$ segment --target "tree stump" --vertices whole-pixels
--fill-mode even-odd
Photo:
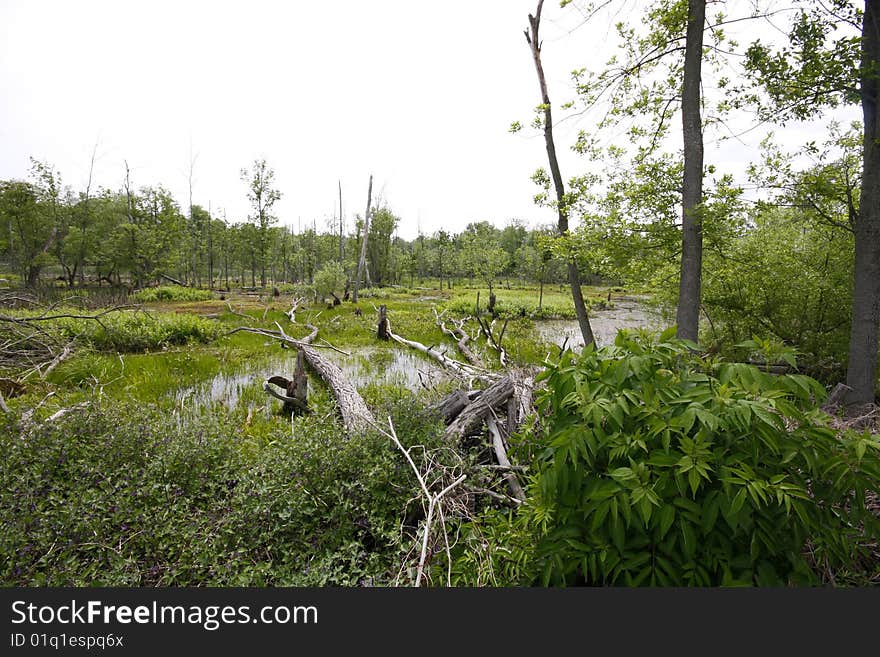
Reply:
[[[377,334],[378,339],[389,340],[390,336],[389,337],[387,314],[387,306],[383,304],[379,306],[379,316]]]
[[[274,376],[267,379],[267,383],[275,385],[285,390],[285,395],[276,394],[267,385],[265,388],[267,392],[283,401],[283,413],[288,416],[293,414],[300,415],[310,412],[308,406],[308,380],[305,368],[305,354],[301,348],[297,354],[296,364],[293,379],[289,380],[280,376]]]

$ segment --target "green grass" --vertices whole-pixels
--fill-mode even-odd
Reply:
[[[212,299],[214,295],[210,290],[205,290],[174,285],[168,285],[142,289],[131,296],[132,300],[139,302],[180,301],[203,301]]]

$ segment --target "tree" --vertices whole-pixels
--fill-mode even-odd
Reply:
[[[360,281],[363,274],[366,259],[368,239],[370,227],[370,214],[372,198],[372,175],[369,177],[368,196],[364,219],[364,225],[362,235],[362,239],[360,256],[358,262],[357,271],[354,282],[352,298],[352,303],[357,303]]]
[[[687,22],[683,78],[681,96],[684,154],[682,185],[682,247],[679,296],[677,307],[677,334],[679,338],[697,341],[701,292],[702,250],[702,229],[700,216],[702,200],[703,164],[703,139],[700,109],[701,97],[701,72],[706,0],[688,0]]]
[[[7,248],[12,261],[27,285],[33,287],[37,283],[40,271],[45,262],[43,247],[52,236],[51,228],[39,221],[40,210],[37,204],[37,192],[32,184],[21,181],[5,181],[0,184],[0,218],[4,225],[8,243]]]
[[[371,213],[369,232],[368,259],[370,275],[374,284],[386,283],[393,275],[393,265],[392,236],[400,221],[388,208],[383,206]]]
[[[880,130],[877,113],[880,66],[880,0],[866,0],[862,13],[848,0],[833,0],[829,3],[816,0],[804,4],[792,23],[788,43],[778,50],[756,40],[747,52],[746,71],[770,99],[759,106],[764,116],[779,121],[794,117],[800,119],[813,117],[825,106],[860,102],[863,116],[862,177],[858,211],[854,226],[853,295],[847,373],[847,404],[855,408],[874,401],[878,354],[878,333],[880,329]],[[842,28],[850,27],[841,37],[837,31]]]
[[[340,301],[339,296],[345,287],[347,282],[347,277],[341,264],[338,261],[332,260],[325,263],[317,272],[314,277],[314,286],[317,293],[323,297],[332,296],[336,306]]]
[[[543,111],[543,125],[546,149],[553,182],[556,194],[556,206],[558,218],[557,228],[559,236],[565,236],[568,232],[568,204],[556,154],[550,100],[541,60],[541,43],[539,39],[539,29],[543,0],[539,0],[535,16],[529,15],[530,30],[525,31],[526,39],[531,49],[540,87],[542,102],[540,107]],[[580,284],[580,275],[577,264],[573,259],[568,262],[569,283],[579,325],[585,346],[595,342]]]
[[[274,171],[269,167],[263,158],[254,162],[250,171],[246,169],[241,169],[241,178],[248,186],[248,199],[252,205],[254,213],[248,217],[257,226],[259,264],[261,275],[260,279],[262,288],[266,286],[266,257],[268,245],[269,227],[278,220],[271,212],[273,206],[281,197],[281,193],[273,188],[274,178]]]
[[[463,269],[466,273],[485,282],[489,288],[490,300],[490,313],[494,307],[494,285],[499,276],[504,272],[510,261],[509,255],[500,245],[496,228],[487,222],[471,223],[460,236],[461,249],[460,258]]]

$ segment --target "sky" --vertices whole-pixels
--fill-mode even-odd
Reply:
[[[540,100],[534,65],[523,32],[536,0],[450,0],[443,2],[380,0],[205,2],[195,1],[0,0],[0,179],[26,177],[31,157],[52,163],[75,190],[85,189],[94,150],[93,187],[122,188],[127,161],[133,187],[161,184],[171,191],[182,208],[188,205],[190,168],[194,202],[233,222],[243,220],[250,211],[240,171],[264,157],[283,196],[274,209],[280,223],[298,230],[314,225],[324,231],[338,211],[338,183],[342,185],[343,211],[348,229],[365,209],[369,175],[373,175],[373,190],[401,220],[397,234],[408,239],[442,229],[458,232],[473,221],[487,220],[501,227],[514,217],[532,225],[555,222],[552,210],[535,206],[531,173],[547,163],[542,135],[527,127],[515,136],[508,131],[512,120],[528,125]],[[572,98],[570,71],[581,66],[598,67],[613,53],[612,20],[606,17],[584,27],[577,9],[546,2],[542,24],[544,65],[554,106]],[[564,121],[555,130],[563,176],[576,175],[584,163],[568,148],[584,122]],[[726,143],[714,157],[743,163],[762,133],[751,135],[749,144]],[[787,133],[796,143],[809,128],[792,128]],[[639,12],[631,10],[613,19],[634,20]]]

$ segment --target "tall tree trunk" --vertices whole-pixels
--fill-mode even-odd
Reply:
[[[341,180],[338,181],[339,201],[339,263],[342,264],[344,260],[344,219],[342,201]]]
[[[864,127],[863,146],[863,168],[859,212],[854,229],[855,238],[854,282],[852,308],[852,321],[848,360],[847,383],[850,389],[846,399],[848,405],[857,407],[874,401],[878,351],[878,325],[880,321],[880,131],[877,114],[880,67],[880,0],[866,0],[863,17],[861,77],[860,85]]]
[[[550,170],[556,193],[558,218],[557,229],[559,235],[563,237],[568,231],[568,208],[566,203],[564,186],[557,158],[553,136],[551,106],[541,59],[541,43],[539,39],[539,29],[543,0],[539,0],[535,16],[529,15],[530,30],[525,31],[526,39],[531,49],[540,87],[544,117],[544,135]],[[580,284],[580,275],[577,264],[573,259],[568,262],[568,279],[579,325],[585,345],[595,342]]]
[[[677,312],[677,337],[697,342],[701,293],[702,237],[701,215],[703,162],[703,142],[700,110],[703,31],[705,19],[706,0],[689,0],[682,93],[682,111],[684,162],[682,188],[682,248],[679,293]]]
[[[369,227],[372,186],[372,175],[369,176],[368,197],[363,229],[362,242],[361,249],[356,276],[353,289],[352,300],[354,304],[358,302],[358,295],[359,283],[364,271],[367,250]]]

